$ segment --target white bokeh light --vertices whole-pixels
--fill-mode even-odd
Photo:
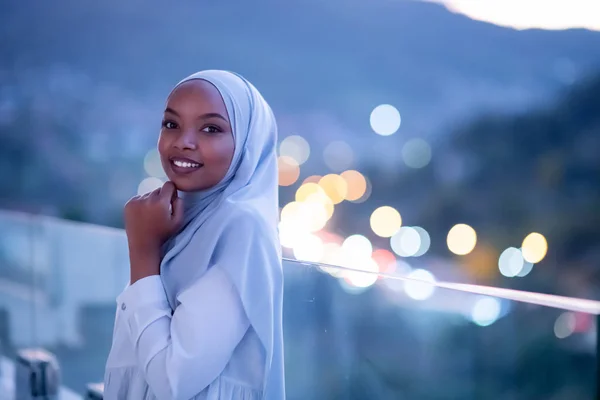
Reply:
[[[370,258],[363,259],[351,258],[345,258],[344,262],[344,266],[359,271],[344,271],[344,278],[353,286],[365,288],[371,286],[377,281],[378,277],[379,268],[376,262]],[[360,271],[366,271],[364,272],[358,272]]]
[[[572,312],[563,312],[556,320],[554,326],[554,332],[557,338],[562,339],[566,338],[575,332],[576,324],[576,315]]]
[[[281,143],[279,149],[279,153],[281,156],[285,156],[293,158],[300,165],[304,164],[308,159],[310,155],[310,147],[307,141],[302,137],[297,135],[293,135],[285,138]]]
[[[324,246],[322,240],[318,236],[311,234],[305,234],[298,238],[294,244],[293,248],[293,252],[294,256],[297,260],[312,262],[319,262],[323,258],[324,254]]]
[[[518,249],[513,247],[509,247],[501,253],[498,264],[501,274],[507,277],[514,277],[518,275],[522,270],[524,266],[524,260],[521,251]]]
[[[398,255],[402,257],[411,257],[418,253],[421,248],[421,236],[417,230],[412,227],[401,227],[399,231],[391,237],[390,242],[391,247],[394,252]]]
[[[404,289],[409,297],[415,300],[425,300],[431,297],[435,291],[435,286],[432,284],[426,283],[429,282],[435,283],[435,278],[431,272],[421,269],[416,269],[409,273],[407,277],[413,279],[417,279],[425,282],[411,281],[404,281]]]
[[[279,224],[279,235],[281,246],[291,249],[293,248],[295,243],[297,243],[302,236],[307,233],[294,226],[293,222],[289,221],[281,221]]]
[[[345,259],[352,259],[365,260],[370,258],[373,251],[372,245],[368,238],[364,236],[360,235],[352,235],[345,239],[342,245],[342,249]]]
[[[414,257],[418,257],[422,256],[428,252],[431,244],[431,241],[429,233],[423,228],[418,226],[411,227],[416,230],[420,237],[420,247],[418,251],[412,256]]]
[[[399,111],[393,106],[389,104],[383,104],[374,108],[370,116],[370,125],[374,132],[383,136],[388,136],[394,134],[399,129],[401,122],[401,117]]]
[[[495,298],[491,297],[482,297],[477,300],[472,309],[471,314],[471,318],[474,323],[480,326],[488,326],[492,324],[497,320],[500,315],[501,309],[501,304],[499,300]]]

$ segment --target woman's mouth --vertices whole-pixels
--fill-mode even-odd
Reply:
[[[171,159],[171,167],[174,172],[178,174],[187,174],[196,171],[204,165],[202,164],[186,158],[175,157]]]

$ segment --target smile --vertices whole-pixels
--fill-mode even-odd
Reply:
[[[177,160],[173,160],[175,161],[172,161],[175,166],[183,168],[198,168],[202,165],[201,164],[190,162],[181,161]]]
[[[178,157],[174,157],[170,159],[171,163],[171,169],[175,174],[182,175],[192,173],[200,169],[204,165],[197,162],[186,158]]]

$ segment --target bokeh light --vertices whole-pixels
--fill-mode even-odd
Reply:
[[[144,158],[144,168],[146,173],[151,177],[162,178],[167,177],[162,167],[159,152],[155,149],[153,149],[148,152]]]
[[[330,217],[326,206],[314,197],[309,197],[308,201],[300,202],[293,202],[289,203],[282,209],[280,219],[284,228],[294,229],[302,233],[313,233],[323,229]]]
[[[522,250],[523,258],[530,263],[538,263],[546,256],[548,248],[548,244],[546,239],[543,235],[539,233],[533,232],[528,235],[523,241],[522,246]]]
[[[526,262],[523,257],[521,250],[514,247],[509,247],[502,252],[499,258],[498,265],[501,274],[507,277],[514,277],[520,274],[524,267]]]
[[[345,271],[344,278],[348,283],[356,287],[362,288],[366,288],[374,284],[378,279],[379,265],[371,258],[362,259],[352,258],[345,258],[344,266],[354,269],[351,271]]]
[[[310,155],[310,147],[307,141],[302,137],[297,135],[293,135],[285,138],[281,143],[279,148],[279,152],[280,156],[286,156],[292,158],[300,165],[304,164],[308,159]]]
[[[280,242],[281,246],[291,249],[295,246],[293,245],[298,242],[300,237],[306,233],[297,229],[291,222],[287,221],[281,221],[279,224],[279,234]]]
[[[419,250],[412,256],[414,257],[418,257],[422,256],[428,252],[430,248],[431,242],[430,236],[428,232],[423,228],[418,226],[413,226],[412,228],[417,231],[420,237],[420,245]]]
[[[343,276],[346,283],[352,286],[362,288],[366,288],[374,284],[378,278],[379,266],[372,257],[373,251],[372,245],[368,238],[361,235],[352,235],[345,239],[341,247],[341,265],[352,270],[345,270]]]
[[[280,218],[281,222],[286,222],[284,223],[290,222],[294,220],[298,214],[301,206],[301,202],[291,202],[287,204],[282,208]]]
[[[324,157],[324,161],[328,168],[335,172],[341,172],[351,167],[354,160],[354,152],[348,143],[341,141],[335,141],[330,143],[325,147],[323,155]]]
[[[323,189],[325,193],[331,200],[334,204],[338,204],[344,200],[346,196],[348,191],[348,187],[346,181],[339,175],[333,174],[329,174],[320,179],[319,186]]]
[[[368,238],[364,236],[356,234],[358,235],[351,235],[345,239],[342,245],[342,250],[344,254],[344,258],[352,259],[356,259],[363,260],[371,258],[373,252],[373,248],[371,243]]]
[[[394,134],[399,129],[401,122],[401,117],[399,111],[393,106],[389,104],[383,104],[374,108],[370,116],[370,125],[374,132],[383,136],[388,136]]]
[[[556,320],[554,326],[554,332],[557,338],[563,339],[568,337],[575,332],[576,324],[577,321],[575,313],[571,312],[563,312]]]
[[[390,274],[394,272],[396,268],[396,258],[393,253],[388,250],[384,249],[376,249],[372,255],[372,259],[377,263],[379,267],[379,271],[382,273],[386,273]]]
[[[163,185],[163,181],[161,179],[154,177],[148,177],[141,181],[141,182],[138,186],[137,194],[140,195],[151,192],[156,189],[157,189]]]
[[[296,202],[302,202],[320,207],[325,211],[326,219],[327,221],[333,216],[334,210],[334,206],[332,200],[327,195],[322,187],[315,183],[309,182],[300,186],[296,192]]]
[[[430,163],[432,155],[431,148],[429,144],[425,140],[418,138],[412,139],[405,143],[402,149],[402,157],[404,162],[408,167],[416,169],[422,168],[426,166]]]
[[[400,213],[392,207],[388,206],[383,206],[376,209],[372,214],[370,218],[370,224],[371,228],[376,235],[386,238],[391,237],[401,228],[402,220]]]
[[[360,172],[353,170],[348,170],[341,173],[341,177],[346,181],[348,190],[347,191],[346,200],[353,201],[359,200],[360,198],[364,196],[367,190],[367,183],[366,179]]]
[[[323,258],[324,254],[324,246],[322,240],[318,236],[311,234],[305,234],[298,238],[293,247],[293,254],[296,259],[311,262],[319,262]]]
[[[523,267],[522,267],[520,272],[515,276],[519,277],[524,277],[528,275],[533,269],[534,264],[524,260]],[[521,251],[522,253],[522,248]]]
[[[451,252],[457,255],[465,255],[470,253],[475,248],[477,241],[476,231],[468,225],[464,224],[458,224],[451,228],[447,236],[447,246]]]
[[[408,278],[420,280],[425,282],[411,281],[404,281],[404,289],[409,297],[415,300],[425,300],[431,297],[435,291],[435,286],[431,283],[435,283],[435,277],[431,272],[421,269],[415,269],[407,275]]]
[[[366,183],[366,188],[364,193],[361,197],[356,200],[348,200],[354,203],[363,203],[367,201],[370,197],[372,193],[372,186],[367,176],[363,175],[364,178]]]
[[[393,251],[397,254],[402,257],[411,257],[415,255],[420,250],[421,246],[421,237],[418,231],[412,227],[401,227],[398,232],[393,235],[390,240],[390,244]]]
[[[323,176],[316,175],[312,175],[304,179],[303,184],[310,183],[318,183],[322,177]]]
[[[279,186],[289,186],[294,184],[298,179],[300,174],[300,170],[298,162],[294,159],[290,157],[286,156],[279,156],[278,159],[279,181]]]
[[[310,195],[317,194],[321,194],[326,195],[323,189],[316,183],[308,182],[310,183],[304,183],[298,188],[296,192],[295,197],[296,202],[303,202],[307,200]]]
[[[343,255],[341,245],[334,243],[330,242],[324,244],[324,255],[321,261],[323,263],[334,266],[343,266]],[[343,277],[345,271],[342,269],[323,266],[319,266],[321,270],[335,277]]]
[[[475,303],[472,309],[471,314],[471,318],[474,323],[480,326],[488,326],[492,324],[497,320],[500,315],[501,311],[501,304],[499,300],[495,298],[491,297],[480,297]]]

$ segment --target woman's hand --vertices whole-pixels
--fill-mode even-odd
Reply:
[[[130,258],[131,278],[130,284],[144,277],[159,274],[159,268],[161,247],[165,241],[180,229],[183,219],[183,207],[182,200],[178,198],[176,188],[172,182],[166,182],[162,187],[144,195],[134,197],[126,203],[124,212],[125,228],[128,240]]]

